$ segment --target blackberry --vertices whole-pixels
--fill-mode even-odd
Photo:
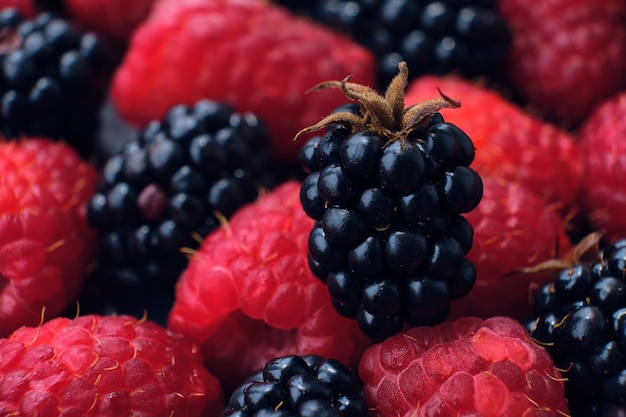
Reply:
[[[484,76],[498,80],[509,40],[509,30],[497,13],[495,0],[320,0],[308,2],[288,0],[277,0],[281,4],[299,13],[307,13],[314,19],[350,36],[357,42],[372,50],[377,58],[381,86],[386,86],[395,75],[399,61],[407,62],[414,76],[427,73],[444,74],[454,70],[469,77]]]
[[[277,357],[267,362],[260,371],[251,376],[230,395],[223,417],[261,417],[363,417],[367,415],[367,409],[363,400],[361,383],[354,374],[339,361],[314,355],[296,356]]]
[[[116,293],[131,294],[130,302],[137,305],[136,295],[163,287],[173,293],[173,284],[187,264],[187,257],[198,247],[205,236],[220,224],[221,219],[230,217],[240,206],[257,198],[260,189],[273,187],[277,180],[270,167],[270,154],[265,126],[253,113],[236,113],[228,104],[202,100],[191,106],[183,105],[174,106],[162,120],[155,120],[146,126],[116,154],[110,157],[103,166],[99,186],[88,207],[87,214],[90,224],[101,233],[101,268],[108,286],[116,285]],[[142,312],[143,306],[136,306],[132,313]]]
[[[102,39],[93,33],[82,31],[66,20],[51,13],[42,13],[30,20],[25,19],[14,9],[4,9],[0,14],[0,132],[6,138],[17,138],[21,136],[43,136],[64,140],[72,145],[85,157],[90,155],[98,125],[98,111],[106,92],[107,83],[114,66],[114,55]]]
[[[626,238],[600,248],[592,246],[590,252],[596,254],[590,260],[578,260],[558,271],[556,278],[549,281],[540,288],[535,299],[536,319],[528,325],[531,336],[548,350],[565,378],[566,393],[572,417],[617,416],[626,414]]]
[[[456,107],[460,104],[444,96],[404,109],[403,96],[408,77],[407,65],[402,61],[399,75],[394,79],[383,98],[367,87],[344,82],[325,82],[318,88],[339,87],[350,98],[358,101],[361,108],[344,107],[303,132],[327,129],[322,136],[313,137],[301,148],[300,161],[308,176],[302,181],[300,198],[304,211],[316,221],[309,236],[308,253],[310,267],[314,274],[326,283],[335,307],[340,314],[357,320],[364,333],[375,340],[381,340],[399,331],[405,323],[411,326],[434,325],[447,319],[451,300],[465,296],[475,284],[476,272],[473,264],[465,258],[473,243],[473,227],[462,215],[476,207],[482,197],[482,179],[470,166],[475,155],[472,140],[455,125],[445,122],[438,110],[445,107]]]

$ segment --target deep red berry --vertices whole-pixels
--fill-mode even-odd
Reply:
[[[603,100],[626,86],[626,20],[626,3],[622,0],[602,0],[594,3],[584,0],[546,0],[539,3],[530,3],[525,0],[502,0],[498,2],[500,13],[513,33],[505,68],[507,82],[521,98],[558,123],[579,124]]]
[[[582,152],[585,157],[585,175],[583,179],[583,204],[586,215],[594,228],[605,233],[608,239],[615,239],[626,235],[626,219],[624,215],[626,208],[626,185],[623,180],[626,175],[626,162],[623,157],[626,153],[626,143],[624,139],[626,135],[626,92],[622,92],[607,100],[592,113],[584,123],[579,133],[579,142]]]
[[[532,342],[523,326],[512,318],[496,317],[483,321],[476,318],[466,317],[453,322],[447,322],[434,327],[417,327],[394,336],[369,348],[362,357],[359,368],[359,375],[364,383],[364,394],[367,405],[377,415],[383,417],[419,417],[434,416],[443,417],[470,416],[519,417],[523,416],[560,417],[567,415],[567,405],[564,394],[563,380],[546,350]]]
[[[154,119],[160,119],[172,105],[183,103],[190,104],[204,98],[228,102],[238,111],[251,111],[265,121],[268,127],[275,157],[293,164],[297,164],[297,153],[301,144],[293,141],[294,135],[303,127],[314,123],[343,102],[341,94],[330,95],[304,94],[308,89],[320,82],[330,79],[341,79],[351,74],[356,82],[373,85],[374,80],[374,58],[370,52],[345,38],[307,20],[293,16],[284,9],[262,0],[168,0],[159,2],[147,20],[137,29],[127,53],[112,83],[112,99],[121,116],[128,122],[141,126]]]
[[[464,79],[452,76],[445,77],[425,76],[415,81],[409,86],[406,97],[407,105],[417,103],[431,96],[434,88],[440,88],[443,93],[460,100],[461,108],[452,110],[446,109],[442,110],[442,114],[446,120],[455,124],[471,137],[476,148],[476,156],[472,166],[481,174],[492,175],[506,182],[522,182],[527,188],[536,192],[547,202],[559,206],[562,215],[576,209],[578,201],[583,172],[581,154],[571,135],[564,131],[533,116],[511,102],[496,91],[481,86]]]
[[[4,416],[16,416],[119,417],[133,415],[147,417],[176,416],[185,417],[216,417],[223,406],[220,382],[204,368],[198,347],[180,335],[175,334],[152,322],[129,316],[106,316],[88,315],[73,319],[65,318],[54,319],[38,327],[23,327],[0,342],[0,414]]]
[[[76,22],[85,27],[95,31],[103,35],[122,42],[127,42],[137,26],[147,18],[150,11],[156,0],[135,0],[131,1],[117,0],[67,0],[63,3],[69,16]]]
[[[483,176],[484,190],[483,198],[477,208],[468,214],[467,218],[474,228],[474,243],[467,257],[475,264],[477,271],[477,281],[468,296],[452,301],[450,317],[454,319],[466,316],[477,316],[486,318],[497,315],[509,316],[521,320],[527,320],[534,316],[532,307],[534,295],[537,291],[539,286],[549,279],[549,275],[512,273],[566,253],[571,245],[564,231],[564,221],[554,207],[547,206],[538,196],[520,184],[507,183],[491,176]]]
[[[4,336],[21,326],[39,324],[43,313],[47,317],[61,313],[76,297],[97,254],[97,234],[89,226],[86,219],[86,205],[96,188],[97,174],[92,166],[84,162],[69,145],[41,138],[25,138],[19,141],[5,141],[0,143],[0,247],[0,336]]]
[[[293,181],[279,186],[257,202],[245,206],[235,213],[228,223],[206,237],[200,249],[192,255],[189,265],[180,278],[177,289],[175,302],[169,317],[168,328],[187,336],[201,345],[207,368],[224,383],[225,389],[232,389],[241,384],[245,378],[273,357],[288,354],[314,354],[337,359],[344,363],[354,365],[367,342],[354,322],[342,317],[335,312],[324,284],[312,274],[307,264],[307,238],[313,223],[302,210],[299,200],[300,183]]]

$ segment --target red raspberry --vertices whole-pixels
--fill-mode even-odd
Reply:
[[[483,176],[483,197],[476,209],[466,215],[474,229],[474,243],[467,256],[477,268],[477,281],[468,296],[452,301],[450,319],[466,316],[478,316],[484,318],[499,315],[507,316],[522,320],[527,320],[534,317],[533,306],[534,295],[539,287],[552,276],[545,274],[521,274],[507,275],[523,268],[533,267],[541,262],[553,259],[570,249],[571,244],[563,229],[563,221],[553,207],[546,206],[541,199],[521,184],[509,183],[487,176]]]
[[[555,121],[576,124],[582,121],[598,103],[626,86],[626,19],[626,3],[622,0],[543,0],[539,2],[529,2],[525,0],[502,0],[498,2],[500,13],[512,32],[512,41],[506,61],[506,78],[519,95]]]
[[[267,1],[257,0],[164,0],[156,4],[149,18],[137,30],[123,61],[112,82],[112,100],[123,119],[140,127],[155,119],[161,119],[167,110],[176,104],[190,104],[204,98],[228,102],[239,112],[251,111],[266,123],[272,140],[272,151],[276,158],[297,165],[297,155],[303,141],[292,141],[298,130],[315,123],[346,100],[340,92],[306,95],[306,91],[322,81],[340,79],[352,74],[355,82],[373,85],[375,62],[372,53],[344,37],[303,18],[297,18],[285,10]]]
[[[469,317],[447,322],[434,327],[418,327],[407,330],[369,348],[362,357],[359,367],[359,375],[364,383],[364,394],[367,405],[380,417],[419,417],[434,416],[443,417],[474,416],[511,417],[564,417],[568,411],[561,374],[555,367],[547,351],[533,342],[524,327],[513,319],[499,316],[485,320]]]
[[[0,0],[0,11],[4,9],[11,8],[15,8],[23,17],[28,18],[36,16],[37,11],[34,5],[33,0]]]
[[[89,315],[72,319],[56,318],[39,327],[23,327],[5,339],[0,340],[0,416],[53,416],[74,417],[105,416],[180,417],[217,416],[223,408],[222,390],[218,380],[204,368],[198,347],[183,337],[170,332],[153,322],[129,316],[108,316]]]
[[[583,179],[583,203],[586,214],[593,227],[604,232],[609,240],[613,240],[626,236],[626,184],[623,180],[626,176],[626,140],[626,90],[605,101],[595,110],[583,124],[579,133],[579,142],[582,152],[585,157],[585,175]]]
[[[418,103],[437,94],[437,87],[445,94],[461,101],[461,107],[457,109],[443,109],[441,112],[446,121],[454,123],[471,137],[476,148],[476,155],[472,166],[482,175],[492,175],[504,181],[514,181],[523,183],[528,189],[538,192],[546,202],[559,205],[563,214],[573,209],[579,200],[580,184],[582,180],[582,156],[572,137],[567,133],[534,117],[509,101],[497,92],[458,77],[451,76],[445,77],[425,76],[416,80],[409,86],[405,99],[407,105]]]
[[[103,35],[122,42],[127,42],[137,26],[147,18],[153,4],[157,0],[65,0],[65,7],[70,17],[75,21],[85,27],[95,31]]]
[[[206,237],[200,249],[193,256],[179,280],[175,302],[169,317],[168,328],[186,335],[201,346],[208,369],[221,380],[226,390],[234,388],[271,358],[280,356],[314,354],[339,360],[348,365],[355,365],[364,348],[370,343],[360,331],[355,321],[342,317],[335,311],[325,285],[312,274],[307,263],[307,241],[313,222],[301,208],[299,197],[300,184],[294,180],[279,186],[257,202],[243,207],[231,217],[230,222]]]
[[[97,254],[97,234],[89,226],[86,219],[86,205],[95,192],[97,173],[92,166],[84,162],[72,148],[62,143],[40,138],[26,138],[20,141],[0,141],[0,250],[0,337],[5,336],[22,325],[34,325],[40,322],[43,308],[47,317],[61,313],[76,297]]]

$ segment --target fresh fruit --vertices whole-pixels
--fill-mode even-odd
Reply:
[[[157,3],[148,19],[137,29],[122,63],[115,75],[111,89],[112,100],[123,119],[137,126],[143,126],[151,120],[161,118],[171,106],[182,103],[189,104],[204,98],[230,103],[238,112],[251,111],[266,122],[270,135],[273,156],[280,161],[295,164],[300,144],[293,141],[293,137],[302,127],[316,122],[344,101],[340,95],[305,95],[306,90],[317,83],[327,79],[342,78],[347,74],[353,74],[355,79],[365,84],[374,84],[374,59],[370,52],[345,38],[307,20],[295,17],[282,8],[262,0],[164,0]]]
[[[189,251],[197,249],[206,235],[219,226],[221,217],[229,218],[241,205],[257,198],[261,189],[274,187],[276,180],[271,168],[267,133],[264,125],[253,113],[236,113],[229,105],[208,100],[201,100],[192,106],[180,105],[173,107],[163,119],[153,121],[119,152],[107,160],[103,167],[97,192],[91,199],[87,211],[89,223],[101,232],[103,288],[124,295],[118,297],[122,302],[112,307],[114,311],[141,316],[153,293],[161,300],[168,299],[159,295],[164,291],[170,295],[169,306],[173,300],[173,285],[187,264]],[[166,303],[163,307],[162,322],[167,318]]]
[[[64,144],[43,138],[24,138],[18,141],[0,141],[0,244],[0,338],[21,326],[38,324],[43,316],[47,318],[60,313],[75,300],[96,257],[98,245],[97,233],[88,226],[85,214],[87,203],[96,188],[97,174],[93,167],[83,162],[73,149]]]
[[[239,417],[269,415],[277,417],[299,416],[304,417],[324,416],[351,417],[365,417],[367,413],[362,396],[361,384],[355,375],[339,361],[312,355],[299,356],[291,355],[271,359],[257,372],[249,377],[231,395],[223,415]]]
[[[567,252],[571,245],[564,229],[564,221],[553,207],[549,207],[535,194],[520,184],[507,183],[483,174],[484,193],[481,202],[476,209],[465,216],[474,229],[473,247],[466,257],[476,265],[477,275],[476,283],[468,295],[451,303],[450,320],[468,316],[477,316],[485,319],[494,316],[508,316],[524,322],[534,316],[533,307],[534,296],[540,286],[551,277],[546,274],[525,274],[516,272],[556,257]]]
[[[512,36],[505,68],[507,83],[524,101],[537,108],[554,122],[572,125],[580,123],[602,101],[621,89],[626,88],[626,36],[626,3],[622,0],[603,0],[599,2],[591,2],[587,0],[546,0],[538,4],[530,4],[525,0],[499,0],[499,12],[511,30]]]
[[[467,317],[453,322],[449,321],[434,327],[418,327],[407,330],[369,348],[362,356],[358,372],[364,384],[364,397],[369,410],[381,417],[471,416],[518,417],[525,416],[560,417],[569,416],[561,374],[555,367],[547,351],[533,342],[522,325],[513,319],[505,317],[495,317],[484,320]]]
[[[183,337],[168,331],[152,322],[128,316],[107,316],[87,315],[74,318],[56,318],[38,327],[23,327],[0,341],[0,414],[4,416],[108,416],[142,416],[217,417],[223,405],[222,392],[219,381],[204,368],[198,348]]]
[[[112,62],[107,48],[99,37],[92,33],[82,31],[65,20],[44,12],[31,19],[25,20],[16,12],[4,12],[0,16],[0,30],[3,34],[1,42],[0,59],[3,63],[0,73],[0,133],[8,139],[23,136],[44,136],[67,141],[84,156],[89,156],[93,148],[97,125],[98,109],[104,96]]]
[[[125,43],[129,41],[130,37],[136,28],[141,23],[149,16],[152,6],[157,0],[135,0],[131,1],[121,0],[65,0],[64,5],[66,12],[71,19],[82,26],[94,31],[109,38]]]
[[[603,416],[617,416],[626,414],[626,313],[626,239],[617,240],[608,245],[599,246],[597,237],[591,235],[585,242],[597,243],[579,251],[579,255],[555,274],[555,278],[541,287],[535,299],[536,320],[529,324],[530,336],[546,348],[565,377],[565,387],[572,417]]]
[[[427,0],[416,1],[410,0],[325,0],[306,2],[295,0],[276,0],[280,3],[298,12],[307,12],[316,20],[350,36],[357,42],[373,51],[376,55],[379,78],[378,88],[385,88],[396,74],[399,61],[406,61],[411,69],[411,77],[429,73],[445,74],[453,71],[462,73],[469,77],[484,76],[496,79],[500,77],[509,38],[508,28],[496,11],[496,1],[491,0],[469,1],[439,0],[435,1]]]
[[[37,12],[32,0],[0,0],[0,14],[9,13],[6,9],[15,9],[21,15],[28,18],[35,16]],[[3,19],[1,16],[0,20]]]
[[[199,250],[194,253],[177,286],[176,299],[168,320],[168,328],[185,335],[202,346],[207,368],[223,382],[226,391],[233,389],[271,358],[280,356],[313,354],[336,359],[347,365],[355,365],[361,352],[369,343],[353,321],[344,318],[335,312],[325,287],[311,272],[307,265],[307,238],[313,222],[304,212],[299,203],[300,182],[290,181],[279,186],[254,203],[246,205],[234,214],[229,222],[207,236]]]
[[[622,157],[626,152],[626,144],[624,140],[626,136],[626,90],[605,101],[586,119],[578,135],[581,152],[585,157],[584,163],[583,192],[585,197],[582,202],[587,217],[594,228],[601,231],[610,239],[616,239],[621,236],[626,236],[626,220],[623,215],[626,209],[626,185],[622,180],[626,174],[626,162]]]
[[[474,265],[464,257],[472,247],[473,229],[463,215],[476,207],[482,196],[481,177],[469,166],[474,158],[474,147],[470,138],[453,124],[445,122],[437,111],[445,107],[458,107],[459,103],[445,96],[418,104],[405,110],[403,97],[409,71],[405,63],[400,63],[400,71],[383,96],[364,86],[345,81],[323,83],[319,88],[341,88],[348,98],[358,100],[361,110],[358,114],[344,110],[333,113],[304,132],[330,127],[322,137],[313,138],[304,146],[302,160],[309,175],[302,183],[301,200],[305,212],[316,221],[310,233],[308,246],[311,266],[316,276],[325,282],[338,313],[356,320],[363,332],[373,339],[380,340],[400,331],[405,322],[410,326],[431,325],[445,320],[449,312],[450,300],[462,297],[470,291],[476,278]]]
[[[495,90],[483,87],[479,84],[452,75],[447,77],[424,76],[411,83],[408,88],[405,99],[407,105],[418,103],[430,97],[434,88],[439,88],[447,95],[460,98],[462,102],[461,108],[451,111],[443,109],[442,114],[447,121],[455,124],[466,132],[472,139],[476,148],[476,156],[472,166],[481,174],[493,176],[507,182],[520,182],[540,195],[544,201],[559,208],[562,215],[567,215],[579,209],[578,205],[583,175],[583,157],[572,136],[566,132],[537,118],[511,102]]]

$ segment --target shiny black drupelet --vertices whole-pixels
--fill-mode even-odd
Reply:
[[[363,106],[347,105],[330,116],[323,135],[312,138],[301,148],[300,159],[303,168],[308,174],[301,186],[301,202],[306,213],[316,221],[309,237],[309,263],[313,272],[327,284],[334,305],[340,314],[357,320],[362,330],[373,339],[381,340],[401,330],[403,325],[416,326],[438,324],[447,318],[451,300],[467,295],[476,281],[475,267],[465,256],[473,246],[473,228],[462,215],[477,206],[482,196],[482,179],[470,166],[474,157],[474,147],[470,138],[455,125],[445,122],[437,108],[457,105],[448,98],[396,112],[404,121],[396,121],[377,106],[386,107],[369,91]],[[350,96],[363,88],[343,83],[337,85]],[[389,102],[401,107],[402,101],[389,98],[400,91],[388,92]],[[397,78],[395,88],[401,89],[403,82]],[[406,68],[399,77],[406,77]]]
[[[313,355],[286,356],[273,359],[267,362],[261,370],[250,377],[230,395],[223,417],[231,417],[365,417],[368,413],[363,398],[361,385],[358,379],[351,371],[338,361]]]
[[[82,31],[66,20],[51,13],[42,13],[30,20],[24,18],[14,9],[4,9],[0,14],[0,135],[10,139],[26,136],[43,136],[66,141],[73,146],[85,157],[90,157],[94,150],[100,106],[106,94],[107,84],[115,64],[115,53],[94,33]]]
[[[530,335],[546,348],[553,358],[557,367],[561,369],[565,380],[566,395],[572,417],[619,416],[626,414],[626,240],[619,240],[598,251],[595,261],[581,262],[561,270],[557,277],[540,288],[535,300],[536,319],[529,324]]]
[[[90,202],[87,213],[90,224],[101,232],[100,286],[115,288],[113,300],[121,301],[121,305],[111,307],[125,313],[140,314],[150,306],[139,303],[149,303],[153,292],[158,299],[173,299],[173,285],[187,264],[188,259],[206,236],[245,203],[254,201],[262,190],[273,188],[278,180],[271,166],[266,127],[254,114],[236,112],[227,104],[203,99],[191,106],[181,105],[173,107],[163,119],[151,122],[119,152],[108,159],[103,167],[97,192]]]
[[[276,0],[281,4],[300,14],[311,16],[315,20],[350,36],[359,43],[373,51],[378,61],[379,85],[385,88],[396,73],[399,61],[407,61],[413,77],[423,74],[444,74],[454,71],[459,72],[468,77],[482,76],[495,80],[499,79],[510,38],[509,31],[504,21],[498,14],[496,0],[315,0],[306,2],[295,0]]]

